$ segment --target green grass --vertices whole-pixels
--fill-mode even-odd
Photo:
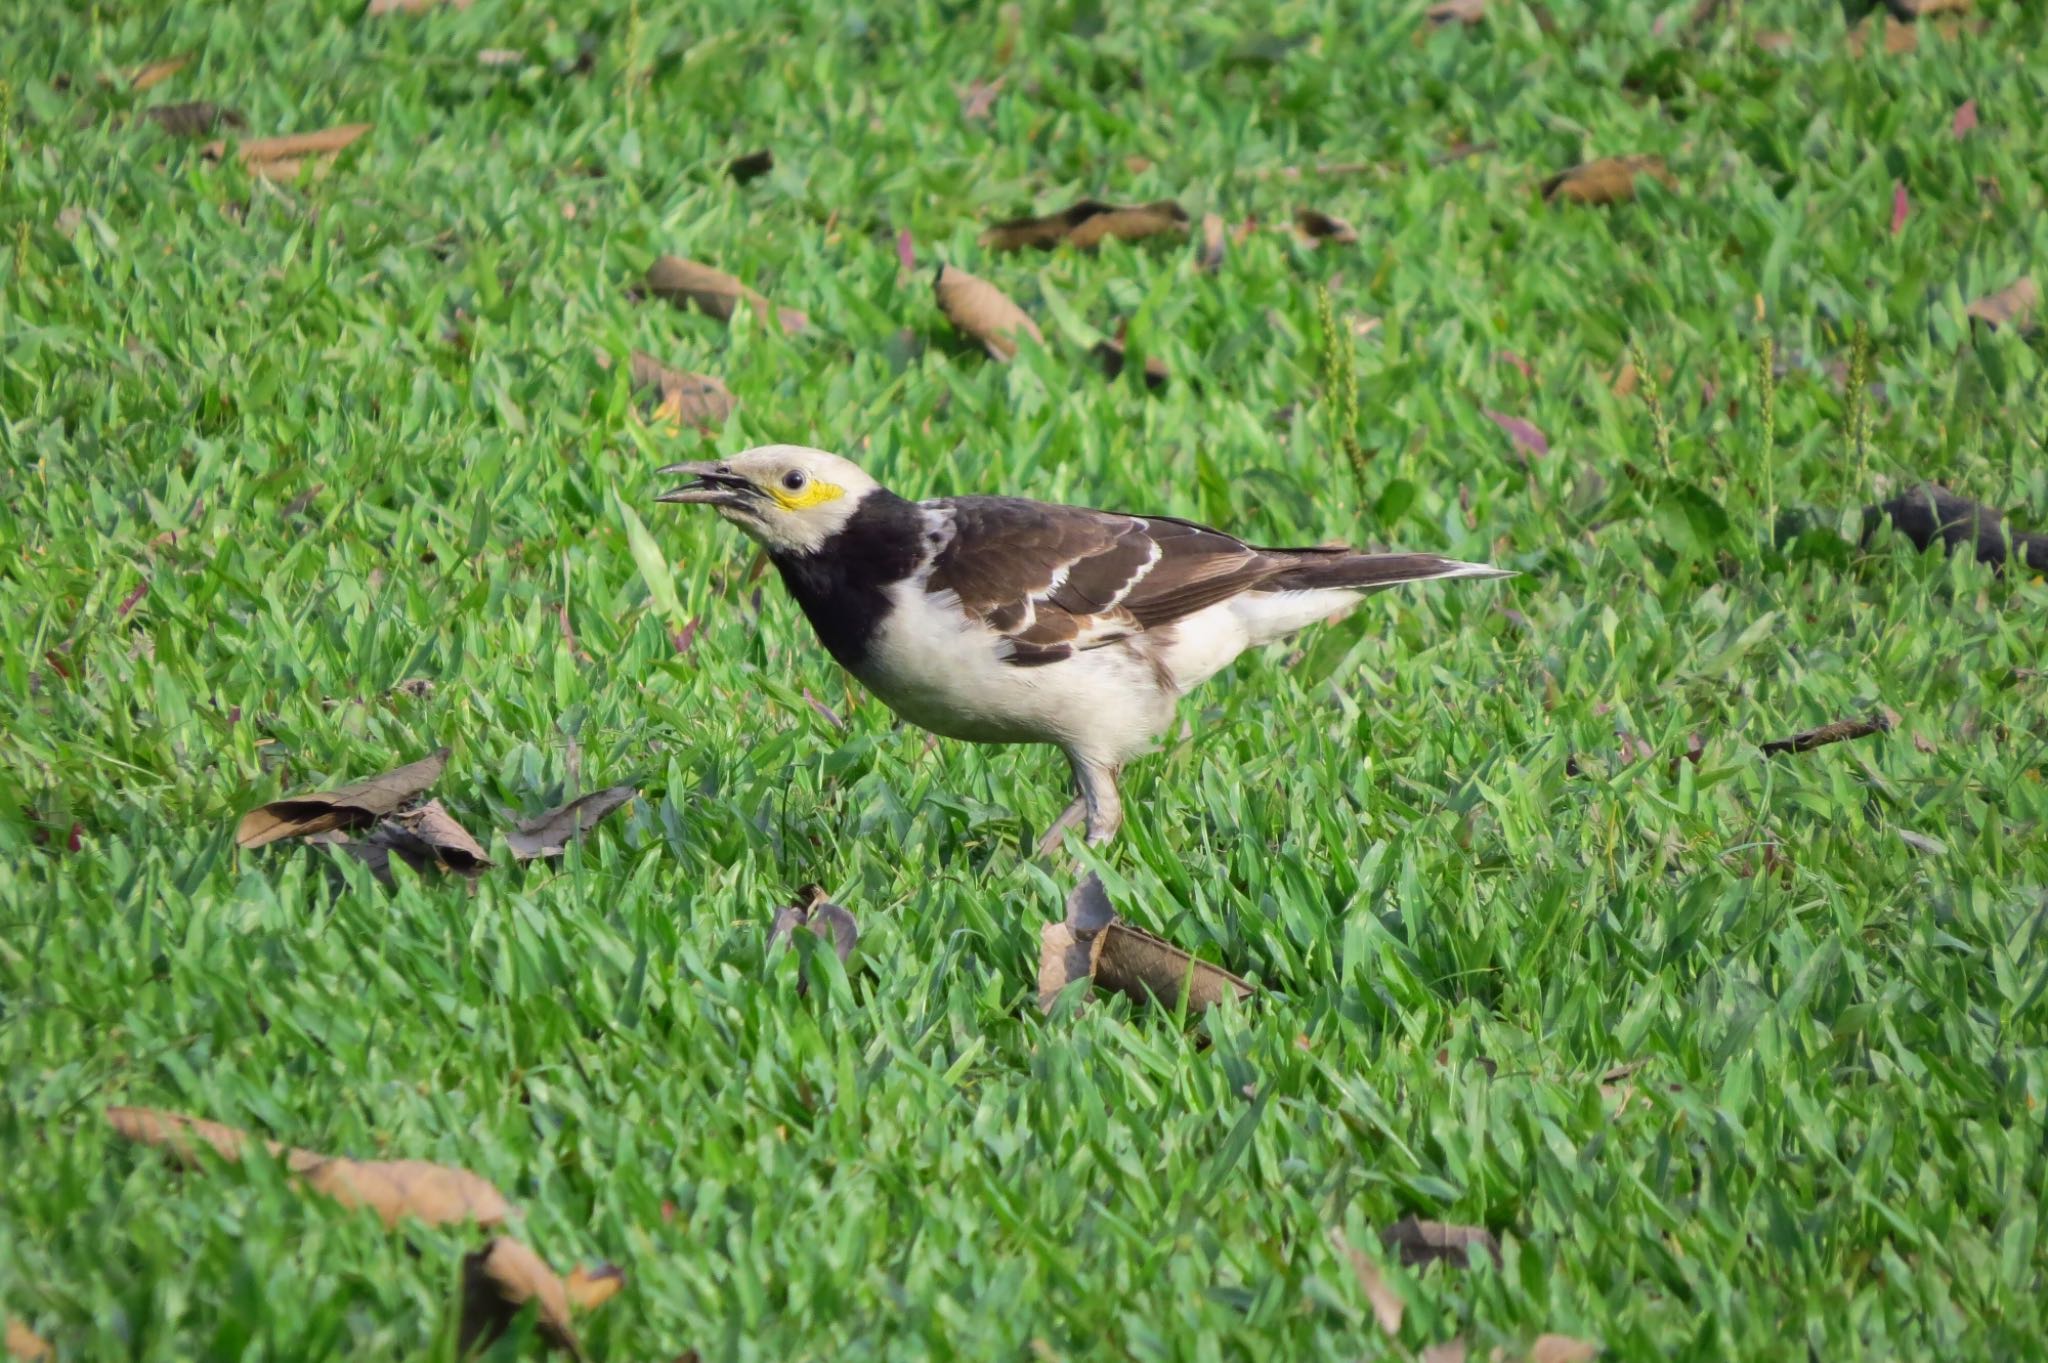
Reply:
[[[1856,507],[1926,477],[2048,525],[2041,340],[1970,330],[1964,303],[2048,264],[2048,32],[2037,6],[1984,3],[1985,32],[1853,60],[1834,7],[1754,2],[1684,46],[1685,2],[1657,7],[1496,3],[1480,28],[1424,31],[1417,6],[1028,6],[1006,66],[994,7],[510,4],[364,22],[356,7],[111,3],[9,9],[0,36],[13,119],[0,178],[0,548],[0,1161],[0,1302],[75,1358],[449,1358],[460,1233],[382,1226],[294,1193],[274,1168],[180,1175],[100,1127],[112,1102],[183,1108],[308,1146],[466,1164],[525,1207],[523,1235],[557,1263],[613,1259],[630,1286],[583,1325],[592,1353],[615,1359],[1371,1357],[1390,1353],[1340,1247],[1408,1213],[1494,1227],[1502,1268],[1387,1272],[1409,1301],[1405,1349],[1464,1334],[1478,1357],[1555,1329],[1632,1358],[2019,1358],[2044,1336],[2048,913],[2048,588],[1886,538],[1856,543]],[[756,602],[733,531],[650,501],[653,463],[704,447],[638,426],[622,370],[632,347],[724,377],[744,405],[715,448],[786,439],[840,448],[910,495],[990,489],[1200,517],[1266,542],[1342,537],[1504,562],[1512,583],[1403,593],[1232,670],[1185,705],[1195,732],[1133,770],[1113,886],[1123,911],[1269,991],[1190,1029],[1118,999],[1046,1020],[1034,1008],[1037,935],[1065,893],[1023,850],[1066,799],[1056,754],[929,744],[847,689],[771,576]],[[645,794],[563,862],[380,887],[311,849],[234,850],[233,821],[261,799],[367,775],[452,744],[442,799],[478,831],[618,780]],[[1312,251],[1262,229],[1206,277],[1184,247],[989,257],[978,227],[1089,192],[1280,224],[1304,201],[1351,220],[1362,244]],[[256,134],[375,122],[321,182],[268,187],[125,115],[129,106],[198,97],[241,107]],[[627,296],[660,251],[717,262],[818,324],[794,340]],[[1046,323],[1049,345],[1000,367],[938,318],[927,281],[942,258],[994,279]],[[810,879],[861,916],[860,955],[800,998],[798,961],[763,959],[769,915]],[[1589,155],[1661,153],[1680,183],[1610,209],[1548,209],[1533,184]],[[1339,316],[1381,319],[1356,345],[1361,488],[1324,401],[1317,286]],[[1098,376],[1082,342],[1120,320],[1176,374],[1163,395]],[[1771,760],[1755,744],[1882,704],[1903,717],[1892,734]],[[1858,458],[1837,381],[1856,321],[1873,340],[1867,452]],[[674,565],[674,613],[635,566],[623,504]],[[198,59],[139,101],[98,78],[184,50]],[[1661,418],[1607,386],[1633,343],[1661,382]],[[987,122],[962,122],[955,85],[1007,76]],[[1790,363],[1766,426],[1757,356],[1766,337]],[[1487,410],[1534,423],[1550,450],[1525,461]],[[1278,168],[1371,160],[1380,172],[1291,182]],[[721,166],[765,145],[778,167],[742,189]],[[1644,1060],[1627,1104],[1601,1098],[1601,1072]],[[1461,137],[1495,149],[1432,166]],[[1797,33],[1773,55],[1747,29]]]

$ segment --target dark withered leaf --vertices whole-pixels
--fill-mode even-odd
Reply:
[[[283,838],[335,830],[364,827],[393,812],[431,787],[444,771],[450,750],[444,746],[425,759],[332,791],[305,794],[274,801],[244,815],[237,829],[237,843],[244,848],[255,848]]]
[[[772,171],[775,163],[772,150],[766,148],[735,157],[727,166],[727,171],[736,182],[743,185]]]

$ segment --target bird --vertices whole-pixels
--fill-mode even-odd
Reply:
[[[846,457],[799,445],[770,443],[721,459],[667,464],[655,476],[689,480],[657,493],[656,502],[705,505],[760,545],[831,657],[903,720],[944,737],[984,744],[1047,744],[1061,749],[1071,767],[1075,796],[1037,845],[1048,856],[1080,825],[1090,846],[1110,843],[1123,823],[1120,772],[1169,728],[1179,699],[1251,649],[1349,611],[1369,594],[1411,582],[1512,577],[1510,570],[1418,552],[1376,554],[1338,545],[1264,548],[1188,519],[1097,510],[1011,496],[968,495],[912,500],[894,493]]]

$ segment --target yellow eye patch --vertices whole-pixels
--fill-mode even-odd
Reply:
[[[845,490],[838,485],[820,480],[812,480],[801,491],[791,492],[781,486],[779,482],[769,486],[768,491],[775,501],[785,510],[800,511],[837,499],[845,495]]]

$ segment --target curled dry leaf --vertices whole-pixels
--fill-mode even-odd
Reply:
[[[511,1212],[510,1204],[492,1184],[467,1170],[415,1160],[359,1161],[265,1142],[263,1146],[306,1186],[350,1207],[370,1207],[390,1227],[409,1216],[434,1225],[469,1221],[485,1226],[501,1223]],[[182,1114],[148,1108],[112,1107],[105,1114],[110,1126],[126,1139],[167,1150],[188,1167],[201,1163],[200,1148],[207,1148],[226,1163],[240,1163],[255,1141],[240,1129]]]
[[[2003,289],[1975,300],[1965,308],[1966,316],[1985,323],[1994,330],[2011,328],[2025,334],[2034,331],[2033,320],[2040,303],[2040,288],[2032,278],[2023,276]]]
[[[562,854],[571,840],[637,796],[637,788],[630,785],[617,785],[578,798],[523,823],[506,835],[507,844],[517,859],[522,861]]]
[[[1216,213],[1207,213],[1201,221],[1199,245],[1197,257],[1197,268],[1205,272],[1215,272],[1222,266],[1226,247],[1226,229],[1222,218]]]
[[[238,845],[246,849],[260,847],[280,839],[334,830],[363,828],[400,809],[407,802],[431,788],[445,769],[450,750],[445,746],[422,760],[329,792],[320,792],[279,799],[250,812],[241,819],[236,836]]]
[[[1417,1267],[1441,1261],[1462,1267],[1468,1263],[1468,1249],[1477,1247],[1499,1264],[1502,1253],[1497,1239],[1486,1228],[1419,1219],[1411,1216],[1403,1218],[1381,1232],[1382,1246],[1398,1255],[1405,1265]]]
[[[1486,417],[1508,435],[1518,452],[1538,458],[1548,455],[1549,450],[1547,439],[1539,429],[1525,419],[1489,409],[1482,409]]]
[[[644,351],[636,350],[631,353],[629,374],[632,386],[643,393],[654,395],[659,399],[653,413],[656,418],[677,425],[688,424],[706,432],[720,429],[738,405],[738,401],[717,377],[669,368]]]
[[[440,4],[458,10],[467,10],[473,0],[369,0],[364,13],[365,17],[379,17],[396,13],[421,14]]]
[[[648,291],[679,308],[693,306],[716,319],[729,322],[743,297],[758,318],[779,326],[785,333],[794,334],[806,330],[809,318],[800,310],[775,307],[762,295],[741,283],[737,278],[713,267],[671,255],[662,255],[649,269],[646,280]]]
[[[738,183],[743,185],[772,171],[775,163],[772,150],[765,148],[736,157],[728,163],[727,172]]]
[[[170,135],[182,137],[198,137],[214,132],[223,127],[241,129],[247,126],[245,118],[239,111],[204,101],[154,106],[143,111],[143,115],[156,123]]]
[[[1185,234],[1190,218],[1175,201],[1164,200],[1138,206],[1116,206],[1085,198],[1059,212],[1043,216],[1017,218],[994,224],[980,235],[980,244],[996,250],[1049,249],[1063,241],[1082,249],[1092,249],[1108,238],[1130,241],[1161,234]]]
[[[1784,738],[1763,743],[1759,748],[1765,754],[1788,753],[1803,753],[1826,745],[1890,731],[1897,723],[1897,716],[1886,709],[1858,719],[1837,721]]]
[[[603,1304],[624,1287],[624,1274],[617,1266],[606,1263],[590,1270],[578,1265],[564,1278],[565,1293],[570,1306],[577,1311],[590,1311]]]
[[[1863,509],[1864,541],[1868,543],[1879,525],[1887,520],[1923,551],[1938,540],[1951,551],[1969,546],[1978,561],[2002,569],[2009,556],[2017,558],[2036,571],[2048,572],[2048,534],[2013,531],[2000,511],[1933,485],[1923,485],[1888,501]]]
[[[507,1236],[499,1236],[464,1258],[458,1352],[466,1356],[495,1342],[530,1301],[535,1304],[537,1333],[550,1345],[580,1359],[581,1349],[569,1319],[569,1296],[563,1281],[531,1248]]]
[[[1462,1337],[1454,1336],[1451,1340],[1425,1348],[1421,1355],[1421,1363],[1466,1363],[1468,1352],[1468,1346]]]
[[[1126,323],[1119,322],[1116,337],[1099,340],[1091,353],[1102,367],[1106,377],[1113,381],[1121,376],[1126,365],[1127,355],[1125,343]],[[1147,355],[1143,368],[1143,378],[1148,389],[1159,390],[1166,386],[1170,377],[1170,372],[1165,362],[1156,355]]]
[[[1479,24],[1484,18],[1485,0],[1442,0],[1427,9],[1427,16],[1433,24],[1444,25],[1455,22],[1470,26]]]
[[[1296,209],[1295,224],[1298,230],[1312,242],[1329,242],[1335,244],[1355,244],[1359,239],[1355,230],[1345,221],[1304,205]]]
[[[1099,877],[1091,872],[1069,895],[1066,920],[1042,929],[1039,992],[1041,1008],[1049,1012],[1060,993],[1075,980],[1088,979],[1104,988],[1123,993],[1140,1003],[1156,1000],[1176,1009],[1184,1002],[1189,1012],[1201,1012],[1227,999],[1247,999],[1254,991],[1250,983],[1216,966],[1198,960],[1164,940],[1118,921]]]
[[[371,123],[357,123],[301,134],[290,134],[244,141],[237,144],[237,158],[254,170],[262,164],[291,164],[294,168],[302,158],[332,156],[352,144],[373,128]],[[206,145],[203,155],[217,161],[225,157],[228,145],[224,139]]]
[[[135,69],[129,76],[129,88],[132,93],[139,94],[146,92],[176,74],[190,64],[192,57],[188,54],[146,64]]]
[[[1405,1301],[1386,1282],[1378,1267],[1366,1253],[1348,1243],[1341,1230],[1333,1228],[1330,1234],[1335,1245],[1347,1258],[1383,1332],[1390,1337],[1398,1336],[1405,1311]]]
[[[1646,174],[1675,189],[1677,182],[1660,157],[1648,155],[1603,158],[1581,164],[1551,177],[1543,183],[1541,192],[1547,201],[1589,204],[1609,204],[1629,201],[1635,197],[1638,177]]]
[[[22,1321],[10,1316],[5,1322],[5,1348],[9,1357],[22,1363],[47,1363],[55,1357],[53,1350],[47,1342],[37,1335]]]
[[[1045,339],[1035,322],[996,286],[959,268],[941,264],[933,280],[937,305],[955,327],[980,341],[993,358],[1006,362],[1016,354],[1020,336],[1027,335],[1042,345]]]
[[[455,872],[474,875],[492,864],[484,850],[436,798],[417,810],[393,816],[395,822],[429,847],[441,865]]]
[[[1560,1334],[1547,1333],[1538,1337],[1531,1346],[1527,1356],[1527,1363],[1589,1363],[1600,1354],[1600,1346],[1591,1342]]]
[[[842,965],[849,961],[858,939],[858,923],[850,911],[828,899],[822,887],[812,884],[799,889],[797,904],[778,909],[772,921],[768,945],[771,952],[780,944],[790,944],[795,931],[800,928],[830,942]]]

